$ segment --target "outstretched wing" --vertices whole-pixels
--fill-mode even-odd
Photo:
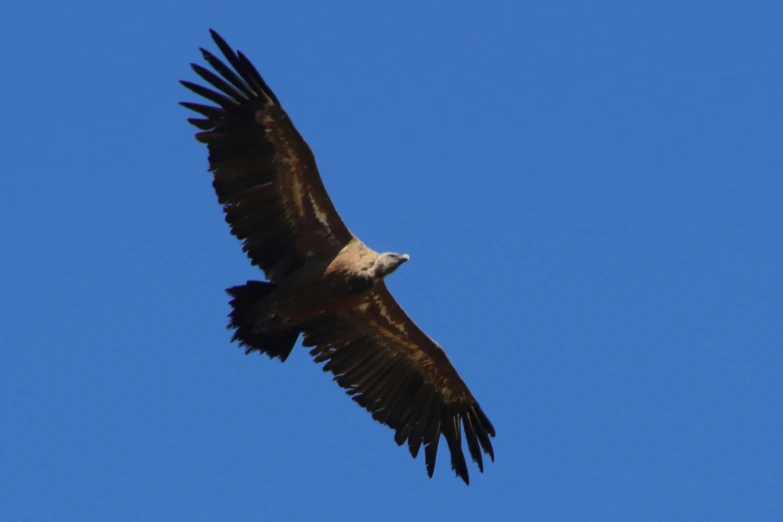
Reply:
[[[359,404],[369,411],[375,420],[392,428],[398,445],[406,442],[414,459],[423,444],[428,475],[433,475],[440,436],[444,435],[450,451],[452,469],[468,484],[469,475],[462,447],[463,430],[471,457],[483,473],[482,449],[494,462],[494,454],[490,438],[495,436],[494,428],[440,346],[424,333],[408,316],[391,295],[385,284],[381,284],[364,302],[352,310],[316,320],[306,326],[303,345],[315,347],[310,351],[316,362],[325,362],[324,371],[331,371],[335,376],[334,380]]]
[[[196,73],[216,90],[185,81],[181,82],[184,86],[217,106],[185,102],[180,104],[204,116],[187,120],[201,130],[195,137],[208,146],[210,171],[214,174],[213,185],[233,234],[243,242],[243,249],[254,264],[259,266],[273,283],[297,269],[307,257],[334,254],[352,239],[352,235],[338,214],[322,183],[312,151],[296,129],[274,94],[248,59],[240,52],[235,53],[214,30],[210,33],[231,68],[205,49],[201,49],[204,59],[218,74],[191,63]]]

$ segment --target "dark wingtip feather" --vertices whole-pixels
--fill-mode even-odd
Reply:
[[[248,99],[248,93],[242,92],[225,81],[210,71],[197,64],[191,64],[191,68],[203,79],[208,82],[214,87],[236,100],[241,102]]]
[[[216,70],[223,78],[227,80],[247,97],[250,98],[257,98],[258,95],[248,83],[240,77],[219,59],[206,49],[200,48],[204,60]]]
[[[463,412],[461,415],[465,432],[465,436],[472,460],[476,463],[481,473],[483,473],[483,460],[478,440],[471,417],[469,414]]]
[[[225,47],[229,48],[228,44],[226,42],[215,29],[210,28],[209,31],[212,38],[219,47]]]
[[[451,466],[456,475],[461,478],[467,483],[469,483],[469,474],[467,465],[461,445],[461,424],[459,416],[449,413],[443,425],[442,433],[446,439],[451,455]]]
[[[434,409],[432,421],[431,421],[424,438],[425,450],[425,461],[428,475],[431,479],[435,468],[437,453],[440,437],[440,430],[441,422],[439,412],[439,404],[436,404]]]
[[[179,102],[180,105],[188,109],[198,113],[204,116],[208,119],[215,120],[221,120],[225,118],[227,114],[226,112],[219,108],[212,106],[189,102]]]
[[[436,441],[425,445],[425,458],[427,473],[429,478],[433,478],[436,461],[437,449],[438,442]]]
[[[422,437],[414,438],[412,437],[408,439],[408,443],[409,451],[411,455],[415,460],[418,454],[423,441]]]
[[[476,423],[474,427],[475,432],[483,451],[489,455],[492,462],[494,462],[494,453],[490,438],[495,436],[495,432],[494,428],[479,406],[476,403],[472,409],[472,413],[475,415]]]
[[[214,41],[226,59],[229,63],[249,86],[253,89],[253,84],[262,90],[265,96],[275,104],[280,105],[279,100],[267,84],[253,64],[239,51],[234,51],[222,37],[214,30],[210,28],[210,33]]]
[[[269,87],[266,82],[252,63],[241,51],[237,51],[236,55],[243,73],[248,75],[262,88],[264,92],[275,104],[280,105],[280,103],[274,92]]]
[[[180,80],[180,82],[183,86],[197,94],[217,104],[225,110],[234,113],[242,114],[241,106],[234,100],[216,92],[194,83],[184,80]]]
[[[476,405],[475,403],[474,410],[480,422],[485,428],[487,432],[491,437],[495,437],[496,433],[494,427],[486,415],[477,403]]]
[[[195,118],[188,118],[187,121],[199,129],[204,131],[213,129],[215,127],[215,123],[211,120],[207,119]]]

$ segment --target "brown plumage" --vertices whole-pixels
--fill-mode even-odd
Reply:
[[[397,445],[407,443],[414,459],[423,445],[427,472],[432,477],[441,434],[450,448],[452,469],[468,484],[469,476],[462,445],[463,431],[470,455],[483,472],[482,451],[495,460],[490,438],[496,435],[492,425],[442,349],[411,320],[388,291],[383,279],[409,259],[407,255],[373,252],[351,233],[334,207],[321,180],[313,153],[256,69],[241,52],[234,52],[216,32],[210,32],[228,64],[201,48],[204,59],[218,74],[192,63],[193,70],[216,90],[183,81],[184,86],[216,105],[181,104],[203,116],[187,120],[200,129],[195,138],[207,145],[213,186],[233,235],[240,239],[251,262],[261,268],[269,282],[253,281],[228,289],[231,307],[229,327],[235,330],[233,338],[249,352],[257,351],[286,361],[300,334],[314,359],[335,375],[334,380],[378,421],[393,428]]]

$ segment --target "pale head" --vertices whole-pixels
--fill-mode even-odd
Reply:
[[[396,270],[401,265],[409,260],[410,256],[407,254],[399,254],[390,252],[386,252],[379,255],[379,256],[375,261],[373,265],[373,274],[375,278],[381,279],[387,276]]]

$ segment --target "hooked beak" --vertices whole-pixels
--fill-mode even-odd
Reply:
[[[409,260],[410,258],[409,254],[402,254],[400,257],[401,260],[404,261],[404,262]]]

